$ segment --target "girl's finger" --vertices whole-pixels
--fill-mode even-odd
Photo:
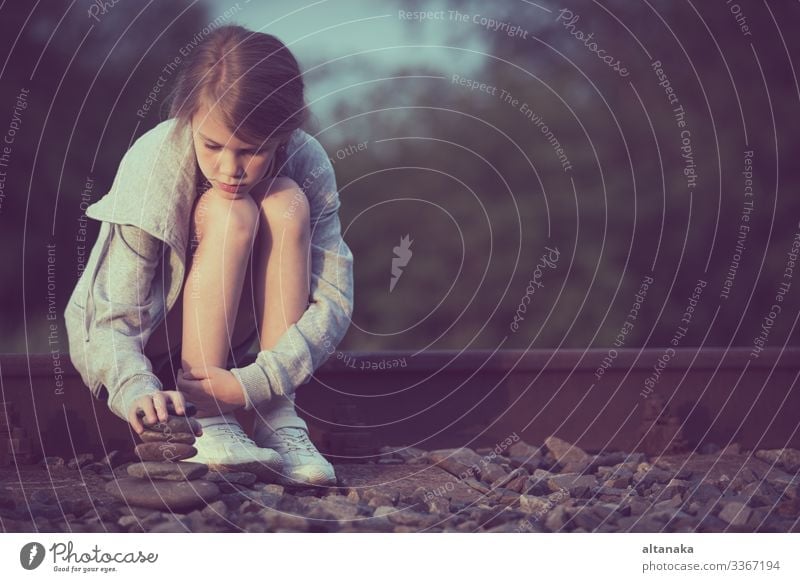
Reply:
[[[166,422],[168,419],[168,412],[166,404],[166,398],[163,393],[160,392],[153,394],[152,399],[154,406],[159,422]]]
[[[179,392],[175,391],[171,391],[166,393],[168,398],[172,402],[174,411],[178,415],[185,415],[185,398],[183,394]]]
[[[141,410],[143,410],[145,414],[144,425],[153,425],[157,423],[158,419],[156,415],[152,399],[146,397],[140,406]]]
[[[136,433],[139,434],[143,433],[144,427],[139,419],[138,412],[140,407],[136,406],[129,414],[128,420],[130,424],[133,428]]]

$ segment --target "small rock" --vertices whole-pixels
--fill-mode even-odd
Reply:
[[[503,467],[496,463],[489,463],[482,466],[480,472],[481,480],[486,483],[492,483],[503,480],[507,477],[507,473]],[[495,488],[493,484],[491,488]]]
[[[766,462],[777,465],[792,473],[797,473],[800,469],[800,451],[789,448],[782,448],[784,449],[760,450],[755,453],[756,458],[760,459]]]
[[[752,511],[746,504],[739,502],[725,502],[722,509],[719,514],[719,518],[733,526],[745,526],[747,523]]]
[[[216,484],[201,479],[194,481],[150,481],[129,477],[106,483],[105,490],[116,498],[133,505],[155,509],[174,511],[184,511],[203,506],[214,500],[220,495],[220,491]]]
[[[534,457],[516,456],[510,456],[508,459],[512,468],[524,468],[530,473],[539,468],[543,458],[539,455]]]
[[[524,441],[520,440],[510,446],[507,450],[508,456],[511,457],[540,458],[541,456],[540,448],[536,446],[528,444]]]
[[[456,448],[454,449],[441,449],[429,452],[426,457],[430,462],[437,465],[446,471],[462,479],[471,477],[480,478],[480,470],[482,457],[469,448]]]
[[[569,513],[564,506],[556,506],[548,513],[545,522],[546,528],[552,532],[561,531],[569,520],[570,518]]]
[[[548,486],[553,493],[563,489],[569,492],[571,497],[588,497],[597,484],[596,478],[591,475],[564,474],[553,477],[548,480]]]
[[[692,483],[688,481],[677,479],[671,479],[667,484],[665,488],[661,493],[666,496],[671,497],[675,495],[683,495],[689,490],[692,485]]]
[[[592,461],[592,457],[580,448],[559,438],[554,436],[550,436],[545,441],[545,445],[560,465],[564,468],[564,472],[581,472],[587,468]]]
[[[155,461],[159,462],[178,461],[190,458],[197,454],[197,449],[190,445],[176,443],[158,442],[150,442],[137,445],[134,450],[139,459],[143,461]]]
[[[504,487],[513,480],[520,478],[527,480],[527,473],[523,468],[518,468],[507,474],[503,470],[501,475],[495,480],[491,483],[491,489],[495,489],[500,487]]]
[[[427,500],[427,508],[429,513],[436,514],[449,514],[451,510],[450,504],[450,500],[446,498],[440,497],[435,497]],[[376,500],[374,498],[371,502]]]
[[[83,453],[78,455],[67,463],[67,467],[74,470],[85,466],[94,461],[94,455],[91,453]]]
[[[208,472],[208,468],[205,464],[180,461],[178,462],[165,462],[147,461],[145,462],[135,463],[128,465],[127,472],[129,476],[141,479],[151,479],[175,481],[186,481],[198,479],[204,476]]]
[[[119,450],[112,450],[102,459],[99,462],[113,469],[122,464],[129,461],[131,454],[129,450],[126,454]]]
[[[530,495],[521,495],[519,498],[519,509],[526,514],[534,514],[539,518],[548,512],[553,507],[553,503],[548,498]]]
[[[484,494],[488,494],[492,491],[488,486],[474,478],[468,478],[463,480],[464,484]]]
[[[253,486],[254,489],[273,495],[280,497],[284,494],[285,490],[283,486],[278,484],[272,483],[255,483]]]
[[[207,518],[212,518],[214,517],[226,519],[228,512],[227,506],[223,500],[217,500],[210,503],[200,511]]]
[[[366,504],[370,507],[388,506],[392,506],[396,503],[391,496],[379,493],[372,496]],[[449,505],[449,500],[445,498],[439,497],[434,497],[427,500],[428,507],[430,507],[432,501],[437,499],[446,501]]]
[[[46,456],[41,460],[41,465],[50,469],[56,469],[65,468],[66,464],[65,460],[61,457],[55,456]]]

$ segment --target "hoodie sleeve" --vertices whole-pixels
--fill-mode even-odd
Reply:
[[[103,221],[100,232],[83,275],[88,279],[78,286],[77,292],[86,302],[80,311],[81,317],[69,318],[70,358],[84,381],[99,399],[107,398],[109,410],[125,421],[132,401],[140,396],[161,390],[162,386],[143,350],[150,329],[154,304],[151,286],[162,248],[161,242],[135,226]]]
[[[289,159],[289,174],[300,186],[308,198],[311,211],[311,259],[310,304],[299,320],[287,329],[273,348],[259,352],[254,363],[230,370],[243,386],[246,398],[246,411],[251,409],[275,395],[287,395],[310,380],[312,375],[333,353],[349,328],[353,309],[353,255],[341,235],[341,227],[338,215],[340,204],[332,165],[324,149],[314,137],[305,134],[307,139]]]

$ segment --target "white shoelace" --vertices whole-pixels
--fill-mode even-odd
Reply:
[[[251,438],[247,436],[240,425],[236,424],[221,424],[217,425],[212,425],[203,429],[213,429],[214,432],[218,432],[230,437],[243,444],[255,445],[255,442]]]
[[[311,453],[317,453],[316,449],[306,433],[303,429],[295,427],[282,427],[284,428],[277,429],[274,434],[279,436],[286,444],[289,451],[295,450],[308,452]]]

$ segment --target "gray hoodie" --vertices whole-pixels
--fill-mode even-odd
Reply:
[[[124,155],[110,191],[85,211],[87,216],[102,222],[99,234],[64,313],[71,360],[96,399],[107,400],[109,408],[123,420],[134,398],[163,389],[143,351],[151,334],[175,305],[185,278],[190,215],[196,194],[197,168],[190,127],[169,118],[139,137]],[[342,238],[338,211],[340,204],[333,169],[324,149],[314,137],[299,129],[293,133],[286,147],[286,164],[276,172],[297,182],[309,200],[311,219],[311,274],[309,306],[297,323],[291,325],[272,349],[259,351],[255,363],[231,370],[244,387],[247,411],[276,395],[290,395],[298,385],[307,383],[316,369],[330,356],[349,328],[353,306],[353,255]]]

